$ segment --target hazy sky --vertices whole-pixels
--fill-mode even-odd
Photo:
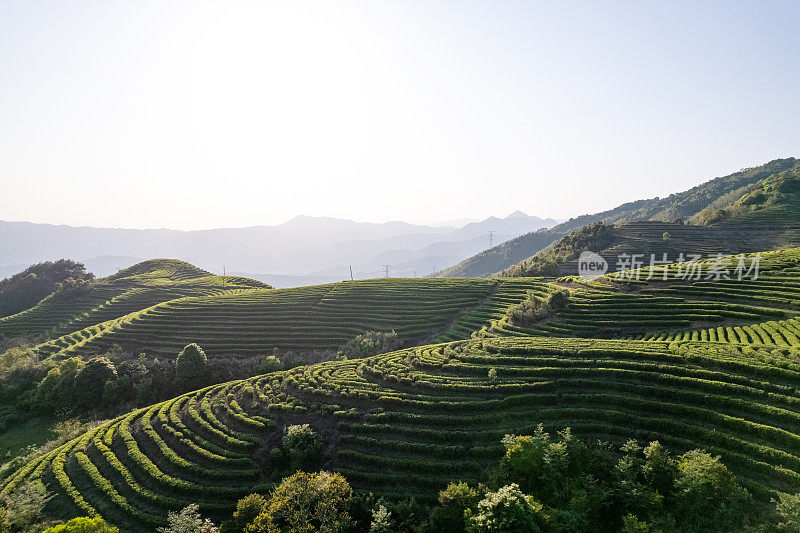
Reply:
[[[200,228],[280,223],[298,214],[325,215],[371,221],[428,221],[507,214],[517,208],[542,217],[566,217],[610,208],[622,202],[680,191],[707,179],[778,158],[800,154],[800,2],[652,2],[376,1],[273,2],[67,1],[2,0],[0,10],[0,219],[98,226]]]

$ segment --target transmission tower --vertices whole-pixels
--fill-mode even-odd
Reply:
[[[494,232],[493,230],[489,230],[488,232],[489,240],[489,246],[492,247],[493,245]]]
[[[385,272],[385,277],[388,278],[389,278],[389,275],[390,265],[383,265]]]

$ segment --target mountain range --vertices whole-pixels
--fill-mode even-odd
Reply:
[[[325,217],[298,216],[281,225],[189,231],[162,229],[127,229],[80,227],[22,222],[0,222],[0,278],[11,275],[36,262],[66,258],[82,261],[97,276],[107,276],[146,258],[165,257],[183,259],[213,272],[226,272],[253,277],[277,287],[288,287],[349,279],[351,265],[356,279],[385,276],[387,264],[391,276],[421,276],[446,267],[478,253],[495,243],[557,224],[557,220],[540,218],[516,211],[505,218],[492,217],[460,226],[419,225],[402,222],[371,223]]]

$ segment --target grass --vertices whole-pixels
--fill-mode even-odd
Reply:
[[[0,461],[4,462],[15,456],[30,445],[38,446],[43,444],[54,437],[52,430],[55,420],[44,418],[34,418],[23,423],[14,425],[7,430],[0,434]]]

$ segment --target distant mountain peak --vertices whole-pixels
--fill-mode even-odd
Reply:
[[[506,219],[519,218],[529,218],[530,216],[520,210],[516,210],[510,214],[506,217]]]

